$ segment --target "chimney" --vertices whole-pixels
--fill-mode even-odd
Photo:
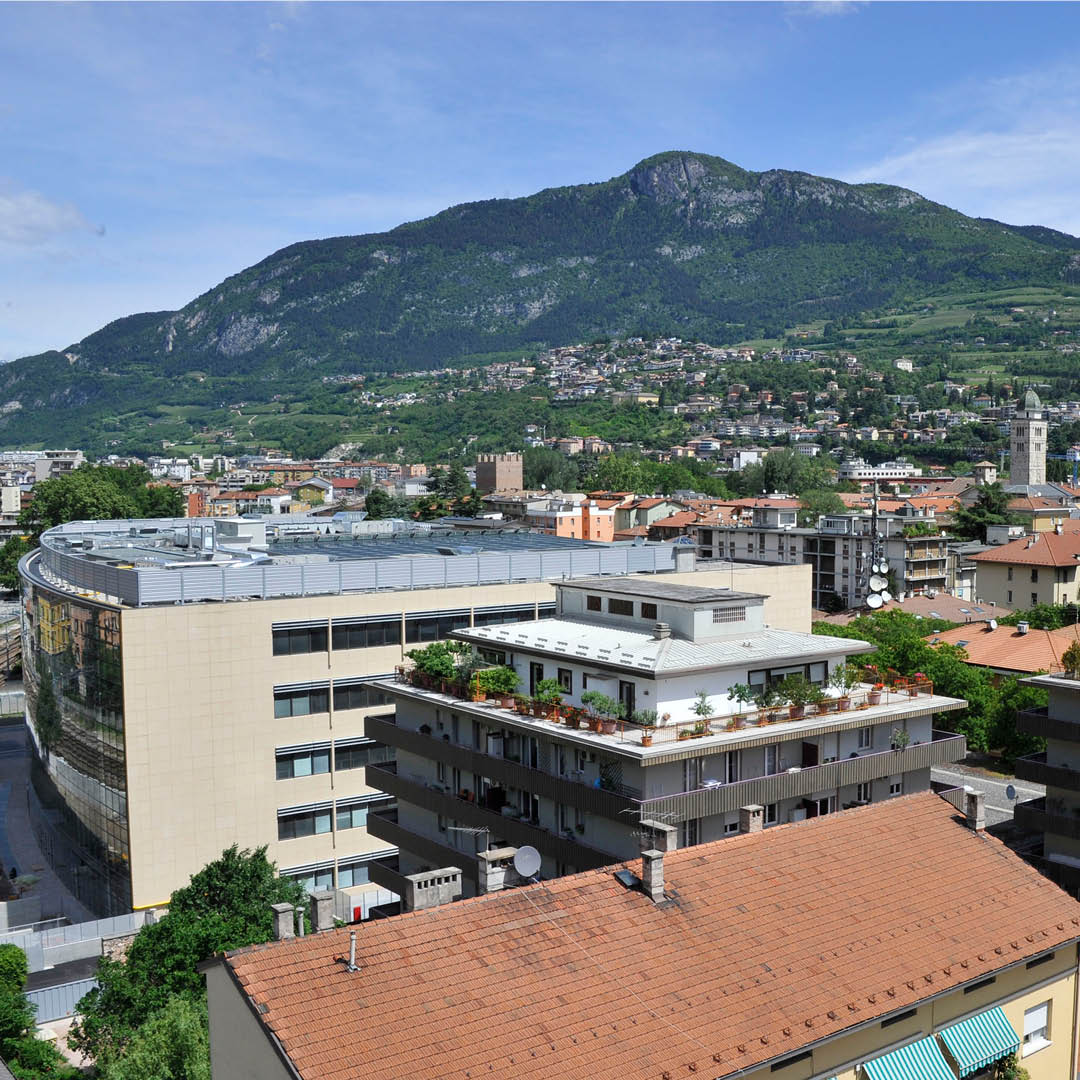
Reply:
[[[462,892],[462,871],[456,867],[445,867],[436,870],[404,876],[405,886],[401,898],[401,911],[417,911],[431,908],[460,899]]]
[[[659,622],[655,624],[653,633],[654,639],[661,640],[670,638],[671,634],[670,624],[663,622]]]
[[[655,903],[661,903],[664,899],[664,890],[663,867],[664,852],[652,849],[642,852],[642,888],[646,895]]]
[[[501,891],[506,887],[515,883],[517,875],[513,869],[513,859],[517,850],[514,846],[478,852],[476,856],[478,863],[478,880],[477,893],[481,895]]]
[[[757,833],[762,831],[764,809],[763,805],[752,804],[739,808],[738,830],[739,834]]]
[[[1017,624],[1017,630],[1020,635],[1026,635],[1029,631],[1029,623],[1026,621],[1019,621]]]
[[[965,786],[965,813],[969,828],[976,832],[983,832],[986,826],[985,815],[985,793]]]
[[[663,852],[675,851],[677,847],[677,827],[657,820],[641,820],[640,825],[642,837],[641,851],[656,850]]]
[[[1062,535],[1063,531],[1063,520],[1060,518],[1058,518],[1055,525],[1055,533],[1058,535]]]
[[[279,941],[293,938],[295,936],[294,911],[293,905],[286,903],[275,903],[270,906],[273,913],[273,939]]]
[[[322,890],[311,893],[310,909],[311,933],[319,933],[334,928],[334,892],[330,890]]]

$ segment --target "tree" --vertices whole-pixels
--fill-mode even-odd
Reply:
[[[0,1054],[17,1080],[64,1080],[80,1075],[77,1071],[66,1066],[58,1050],[51,1043],[38,1039],[35,1032],[35,1006],[30,1003],[23,991],[26,975],[26,959],[21,949],[13,945],[0,946]]]
[[[12,536],[0,548],[0,587],[12,590],[19,590],[18,563],[22,556],[33,550],[33,545],[18,536]]]
[[[0,992],[21,991],[25,984],[28,968],[25,952],[19,946],[12,944],[2,944],[0,948]]]
[[[215,953],[269,940],[272,935],[272,903],[286,902],[297,906],[304,896],[299,883],[275,876],[273,864],[267,860],[265,847],[252,851],[233,846],[192,878],[190,884],[174,892],[167,915],[157,923],[143,928],[135,937],[123,962],[102,957],[97,971],[98,986],[80,1001],[68,1043],[107,1067],[121,1059],[141,1027],[177,994],[198,1002],[206,990],[196,966]]]
[[[182,995],[174,995],[138,1029],[121,1057],[105,1065],[99,1072],[101,1080],[211,1080],[207,1011],[205,1001],[191,999]]]
[[[391,516],[392,508],[392,499],[386,491],[380,488],[375,488],[366,494],[364,505],[368,518],[374,520],[380,520]]]
[[[523,456],[523,484],[526,489],[535,490],[545,489],[549,490],[572,491],[578,490],[580,485],[580,475],[578,466],[574,460],[552,449],[545,447],[532,447],[525,450]]]
[[[1009,495],[1004,491],[1001,482],[982,486],[973,505],[969,506],[958,505],[953,517],[952,531],[958,538],[986,542],[987,528],[991,525],[1011,524],[1017,519],[1008,512]]]
[[[824,489],[806,491],[801,497],[802,507],[798,513],[799,524],[804,527],[816,527],[818,519],[821,515],[841,514],[846,512],[847,508],[835,491]]]

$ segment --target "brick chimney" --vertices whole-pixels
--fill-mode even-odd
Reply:
[[[738,829],[739,834],[757,833],[762,831],[763,823],[764,807],[756,804],[751,804],[740,808],[739,812]]]
[[[334,893],[331,889],[312,892],[310,903],[310,917],[312,933],[319,933],[334,928]]]
[[[640,821],[640,827],[642,836],[641,845],[641,851],[656,850],[663,852],[675,851],[677,847],[677,830],[675,826],[656,820],[649,819]]]
[[[653,849],[642,852],[642,888],[646,895],[655,903],[661,903],[664,899],[664,883],[663,868],[664,852]]]
[[[288,903],[275,903],[270,906],[273,913],[273,939],[278,941],[295,938],[295,922],[293,905]]]
[[[983,832],[986,826],[985,815],[985,793],[965,786],[965,814],[969,828],[976,832]]]

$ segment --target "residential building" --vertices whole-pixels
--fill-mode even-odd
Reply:
[[[904,460],[888,461],[875,465],[871,465],[861,458],[853,458],[845,461],[838,468],[838,480],[843,481],[868,482],[904,482],[922,475],[922,470]]]
[[[981,597],[1013,608],[1022,609],[1041,604],[1062,604],[1078,601],[1077,573],[1080,562],[1080,529],[1067,529],[1058,524],[1054,530],[1035,533],[998,546],[991,547],[970,557],[977,565],[978,590]]]
[[[497,454],[490,453],[478,455],[476,461],[476,489],[478,493],[483,494],[499,491],[517,492],[523,490],[523,457],[521,453],[511,453]]]
[[[1043,630],[1032,628],[1024,621],[1014,626],[988,622],[972,623],[930,635],[925,639],[932,645],[950,644],[962,647],[967,655],[966,662],[972,666],[984,668],[997,675],[1029,675],[1034,673],[1060,670],[1062,653],[1078,638],[1073,629]]]
[[[1074,896],[1080,891],[1080,682],[1073,673],[1062,672],[1060,663],[1050,673],[1036,675],[1025,680],[1030,685],[1048,691],[1048,706],[1019,711],[1017,721],[1018,730],[1046,739],[1046,751],[1016,759],[1016,779],[1046,785],[1045,797],[1018,802],[1014,809],[1014,821],[1021,827],[1042,836],[1041,852],[1033,856],[1034,863]]]
[[[241,1080],[336,1080],[364,1076],[426,1080],[550,1080],[555,1076],[735,1080],[950,1080],[980,1076],[1014,1052],[1032,1080],[1064,1080],[1075,1073],[1079,905],[979,827],[980,797],[972,792],[971,828],[947,801],[927,793],[685,850],[649,850],[624,863],[368,923],[361,930],[331,929],[235,951],[205,966],[213,1075]],[[450,868],[428,876],[427,894],[454,877]]]
[[[588,499],[582,502],[570,501],[557,497],[552,497],[543,506],[534,506],[527,509],[524,518],[526,524],[540,532],[556,536],[602,542],[611,542],[614,538],[614,524],[615,512],[613,506],[600,506],[596,500]]]
[[[266,519],[72,523],[44,533],[40,548],[20,562],[28,717],[35,746],[32,805],[34,826],[57,872],[88,907],[103,916],[166,903],[172,891],[233,842],[250,848],[265,845],[281,871],[316,887],[359,888],[373,859],[394,859],[396,850],[364,827],[368,810],[391,801],[371,782],[366,766],[391,760],[393,750],[364,736],[366,715],[392,716],[392,703],[373,683],[392,674],[409,650],[456,630],[553,614],[556,581],[605,573],[649,573],[713,586],[731,580],[728,570],[694,572],[693,551],[668,545],[606,546],[519,532],[463,532],[423,525],[281,515]],[[772,623],[808,630],[810,615],[804,570],[746,570],[769,594]]]
[[[619,703],[628,722],[609,732],[586,730],[489,704],[461,700],[402,678],[377,685],[397,707],[394,721],[368,718],[365,733],[396,750],[396,766],[370,770],[371,781],[396,797],[396,811],[368,819],[371,832],[399,848],[403,874],[445,865],[460,867],[466,892],[476,889],[486,851],[530,844],[540,852],[546,877],[633,857],[640,820],[655,819],[677,826],[679,847],[707,842],[737,831],[740,806],[762,803],[767,826],[930,787],[930,766],[964,757],[964,737],[933,731],[933,716],[965,707],[965,702],[935,694],[889,694],[864,708],[822,711],[807,719],[772,718],[730,698],[731,687],[743,684],[757,693],[796,673],[827,692],[831,673],[850,656],[872,649],[864,642],[777,629],[766,625],[763,595],[645,578],[597,578],[559,584],[555,617],[513,627],[472,627],[451,635],[474,646],[481,660],[514,667],[522,690],[533,695],[541,679],[558,679],[565,706],[582,706],[586,691],[598,691]],[[750,711],[758,721],[747,726],[734,718]],[[652,713],[654,727],[639,724],[645,711]]]

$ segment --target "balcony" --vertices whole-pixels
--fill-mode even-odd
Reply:
[[[1074,809],[1068,808],[1063,800],[1041,798],[1015,804],[1014,821],[1021,828],[1031,832],[1059,836],[1080,841],[1080,804]]]
[[[1027,780],[1051,787],[1080,792],[1080,769],[1058,764],[1047,764],[1045,752],[1018,758],[1015,763],[1015,772],[1017,780]]]
[[[1071,742],[1080,742],[1080,717],[1075,721],[1049,716],[1046,707],[1020,711],[1017,718],[1018,730],[1041,737]]]
[[[514,788],[592,813],[612,818],[637,807],[640,793],[624,787],[619,792],[597,788],[572,778],[556,776],[505,758],[492,755],[429,735],[399,727],[393,722],[369,716],[365,721],[365,735],[396,748],[432,760],[436,760],[469,773],[475,773]]]
[[[696,791],[645,800],[640,805],[643,818],[656,818],[672,824],[687,820],[733,812],[748,804],[766,805],[819,792],[907,773],[961,760],[966,754],[965,736],[935,731],[931,742],[913,744],[903,749],[869,753],[816,766],[704,788]]]
[[[396,774],[382,767],[368,766],[367,779],[370,784],[396,796],[399,800],[459,821],[468,826],[487,829],[490,837],[498,837],[515,846],[532,845],[543,855],[558,862],[572,865],[580,871],[608,865],[617,860],[618,856],[562,836],[540,826],[538,822],[505,815],[485,807],[478,803],[441,789],[419,777]],[[405,842],[405,849],[422,855]],[[382,840],[387,838],[375,832]]]
[[[478,875],[475,854],[460,850],[410,830],[399,824],[396,812],[373,813],[368,814],[367,825],[368,833],[427,863],[433,868],[455,866],[461,869],[464,877],[476,884]],[[398,893],[392,886],[385,884],[386,876],[378,883]]]

